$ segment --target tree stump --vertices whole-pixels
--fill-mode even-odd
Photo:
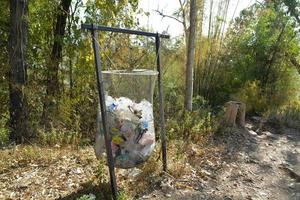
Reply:
[[[245,122],[246,106],[244,103],[236,101],[230,101],[226,103],[226,107],[225,122],[227,126],[236,126],[237,124],[242,127],[245,127]]]

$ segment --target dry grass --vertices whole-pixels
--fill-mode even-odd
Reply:
[[[15,148],[11,149],[2,150],[0,160],[0,199],[29,199],[29,197],[39,199],[45,197],[48,199],[55,199],[69,194],[81,188],[81,184],[87,182],[95,180],[95,169],[97,165],[97,162],[91,149],[83,149],[77,150],[71,147],[65,148],[43,148],[36,146],[16,146]],[[38,193],[35,191],[41,191]]]
[[[68,147],[41,147],[33,145],[34,146],[17,146],[11,149],[1,150],[0,159],[0,187],[4,189],[0,193],[0,198],[9,199],[13,199],[17,198],[26,199],[30,197],[38,198],[47,197],[47,199],[53,199],[67,197],[63,199],[75,199],[90,192],[96,194],[97,198],[110,198],[108,170],[105,164],[105,159],[98,161],[95,157],[92,147],[84,147],[80,148]],[[168,173],[162,173],[162,163],[160,157],[160,144],[157,144],[156,150],[147,162],[138,167],[141,172],[136,177],[129,176],[129,170],[116,169],[116,174],[119,188],[122,192],[122,198],[131,199],[160,189],[162,183],[168,181],[172,183],[172,186],[179,188],[191,188],[192,186],[175,180],[189,179],[191,175],[196,176],[200,173],[193,168],[195,158],[204,155],[204,150],[198,145],[172,140],[168,145]],[[43,191],[39,193],[34,192],[38,189]]]

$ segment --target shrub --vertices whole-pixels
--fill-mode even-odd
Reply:
[[[88,194],[90,195],[84,195],[79,198],[76,199],[78,200],[95,200],[96,198],[97,197],[93,194]]]
[[[284,125],[288,127],[299,129],[300,129],[300,100],[292,102],[290,104],[283,107],[282,108],[271,113],[270,116],[271,120],[276,120],[279,124]]]
[[[107,181],[107,175],[106,177],[107,172],[105,166],[105,161],[106,160],[103,159],[99,160],[96,173],[96,177],[97,177],[100,183],[103,183]]]
[[[82,135],[78,132],[70,130],[67,130],[63,128],[62,129],[58,129],[52,128],[50,132],[46,132],[42,130],[39,130],[38,137],[39,142],[44,145],[54,145],[59,144],[57,145],[76,144],[80,144],[81,136]]]
[[[210,135],[215,132],[218,128],[218,124],[216,117],[212,112],[212,110],[206,101],[202,97],[198,96],[193,101],[195,110],[191,112],[186,112],[182,111],[178,113],[176,117],[169,119],[167,123],[167,127],[169,139],[179,139],[177,138],[191,139],[195,142],[200,142],[206,137]]]
[[[1,118],[0,121],[0,146],[2,146],[6,145],[9,141],[9,130],[7,126],[8,120],[9,118],[7,113],[4,113]]]
[[[259,83],[258,81],[254,81],[250,82],[250,81],[246,83],[244,87],[243,87],[234,95],[234,99],[236,99],[245,103],[247,112],[253,113],[254,112],[262,112],[266,111],[267,107],[268,107],[266,97],[262,95],[262,92],[260,86],[259,88]]]

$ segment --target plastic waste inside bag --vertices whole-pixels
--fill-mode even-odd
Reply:
[[[154,150],[155,144],[155,135],[153,113],[152,99],[155,79],[143,76],[133,76],[137,73],[129,74],[124,74],[123,72],[116,77],[110,75],[108,78],[111,84],[116,85],[117,83],[113,84],[113,79],[121,80],[123,86],[127,84],[134,84],[130,88],[130,92],[125,93],[126,97],[120,95],[124,94],[124,91],[120,85],[117,87],[121,92],[116,91],[116,89],[106,88],[105,102],[107,117],[107,130],[111,137],[111,144],[115,166],[119,168],[132,168],[146,161]],[[102,156],[105,151],[105,143],[104,134],[102,128],[101,114],[98,111],[98,118],[97,123],[100,134],[96,134],[96,140],[95,151],[98,158]],[[150,88],[147,92],[144,93],[144,99],[142,94],[136,96],[141,86],[142,83],[146,83],[144,79],[151,83]],[[133,78],[136,82],[138,78],[144,81],[138,81],[137,85],[139,88],[135,88],[135,84],[132,83]],[[149,84],[144,84],[145,88],[149,88]],[[111,91],[112,96],[111,97],[107,91]],[[148,92],[152,90],[152,94]]]

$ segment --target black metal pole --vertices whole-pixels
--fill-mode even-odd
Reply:
[[[162,151],[163,169],[165,171],[167,171],[167,160],[166,141],[165,125],[164,112],[164,104],[163,85],[162,74],[160,62],[160,35],[157,33],[155,37],[156,49],[156,60],[158,75],[158,83],[159,95],[160,113],[160,133],[162,145]]]
[[[81,26],[82,29],[92,30],[106,31],[110,32],[123,33],[127,34],[140,35],[150,37],[156,37],[157,34],[155,33],[148,32],[135,30],[119,28],[103,26],[103,25],[84,24],[83,24]],[[170,38],[170,36],[168,35],[163,34],[159,34],[159,37],[162,38]]]
[[[109,169],[110,177],[110,181],[112,190],[113,198],[115,200],[117,199],[117,187],[115,174],[114,167],[114,163],[111,145],[111,136],[108,134],[106,124],[107,126],[106,110],[105,99],[103,83],[102,78],[102,72],[100,56],[99,51],[99,47],[97,43],[97,33],[93,28],[91,29],[93,46],[95,61],[97,79],[97,83],[99,98],[100,101],[101,113],[103,128],[105,140],[105,144],[106,148],[108,165]]]

